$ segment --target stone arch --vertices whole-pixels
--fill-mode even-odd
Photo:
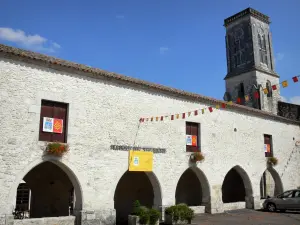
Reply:
[[[248,208],[252,208],[253,206],[253,191],[251,181],[245,170],[241,167],[237,165],[229,170],[224,179],[222,186],[222,199],[223,203],[244,202],[246,202],[246,207]]]
[[[268,167],[263,173],[261,177],[260,184],[260,193],[261,199],[263,199],[267,197],[268,195],[271,197],[276,196],[284,192],[283,184],[279,174],[278,173],[273,167]]]
[[[46,158],[37,160],[31,163],[25,167],[22,171],[22,172],[17,175],[14,183],[13,184],[8,197],[8,203],[9,205],[7,209],[6,213],[9,214],[13,211],[15,207],[15,203],[16,199],[17,189],[20,183],[24,182],[24,179],[26,175],[36,168],[45,163],[50,163],[57,168],[68,177],[73,186],[74,190],[74,205],[73,214],[75,215],[79,214],[82,209],[83,199],[83,197],[82,188],[77,176],[76,175],[71,168],[64,162],[59,161],[55,158],[50,156]]]
[[[190,206],[208,206],[210,202],[210,188],[209,183],[204,173],[197,167],[189,167],[189,168],[185,170],[178,180],[175,194],[176,204],[180,203],[184,203]]]
[[[119,180],[115,190],[114,197],[114,207],[116,211],[116,220],[117,224],[128,224],[128,216],[132,211],[132,207],[135,200],[140,200],[141,205],[152,208],[153,207],[159,210],[159,209],[162,204],[162,196],[161,187],[159,182],[156,176],[153,172],[138,172],[126,171]]]

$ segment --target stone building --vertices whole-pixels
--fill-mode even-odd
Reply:
[[[231,104],[227,102],[163,86],[16,48],[0,45],[0,101],[1,105],[0,154],[0,224],[116,224],[125,224],[134,200],[139,200],[144,205],[162,210],[167,206],[178,203],[185,203],[194,208],[196,213],[220,213],[226,210],[238,208],[260,208],[262,199],[268,194],[272,195],[300,185],[300,159],[298,143],[300,135],[300,121],[277,115],[277,105],[280,94],[279,90],[275,91],[268,97],[260,92],[260,98]],[[226,78],[226,98],[234,99],[257,90],[269,83],[279,83],[279,76],[275,73],[268,17],[252,9],[247,9],[225,20],[228,70]],[[129,149],[141,149],[154,152],[152,172],[128,172],[128,153]],[[44,153],[50,142],[68,143],[69,151],[61,157]],[[63,123],[63,127],[53,127],[61,132],[44,132],[44,117],[55,118]],[[195,164],[190,161],[191,151],[201,151],[205,157],[205,161]],[[197,137],[197,147],[191,147],[186,145],[186,135],[193,135]],[[280,163],[274,167],[266,165],[266,156],[276,156]],[[26,211],[29,218],[23,219],[14,218],[13,211]],[[267,155],[264,149],[266,143],[271,148]],[[218,108],[218,104],[227,108]],[[271,189],[265,189],[271,185]]]

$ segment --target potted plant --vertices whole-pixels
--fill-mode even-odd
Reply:
[[[190,156],[190,161],[194,163],[203,161],[205,159],[204,155],[200,152],[193,152]]]
[[[63,143],[55,142],[50,142],[47,144],[46,153],[49,154],[57,156],[61,156],[67,152],[68,150],[68,145]]]
[[[268,157],[267,159],[267,163],[272,166],[276,166],[278,163],[278,159],[275,157]]]
[[[190,208],[185,204],[177,204],[179,205],[174,205],[169,207],[165,209],[165,224],[171,225],[178,224],[191,224],[191,221],[194,217],[194,210]]]
[[[133,205],[133,209],[132,213],[128,216],[128,224],[131,225],[158,225],[159,223],[160,213],[158,210],[151,208],[153,209],[150,209],[144,206],[141,206],[140,202],[137,200],[136,200]]]

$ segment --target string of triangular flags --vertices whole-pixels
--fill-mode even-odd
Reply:
[[[213,106],[205,107],[207,108],[196,109],[191,111],[173,114],[164,115],[160,116],[155,116],[144,118],[140,118],[140,123],[145,122],[162,121],[169,118],[172,120],[189,117],[192,115],[196,116],[200,114],[204,114],[207,110],[211,113],[216,109],[225,109],[228,105],[232,105],[234,101],[229,101],[225,103],[220,103]],[[284,88],[288,87],[290,85],[289,84],[288,80],[284,80],[278,84],[275,84],[271,86],[272,90],[277,90],[280,85]],[[297,83],[300,79],[300,75],[292,77],[292,79],[293,83]],[[254,94],[254,98],[259,100],[260,96],[260,95],[259,91],[255,91]],[[262,88],[264,94],[268,94],[269,92],[268,88],[266,87]],[[240,104],[242,100],[239,96],[234,103]],[[246,102],[249,101],[249,95],[245,95],[244,98]]]

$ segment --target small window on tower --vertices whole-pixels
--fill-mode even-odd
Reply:
[[[272,91],[271,82],[268,80],[266,84],[266,87],[268,91],[267,96],[268,97],[272,97]]]
[[[239,104],[244,104],[245,99],[245,95],[244,84],[242,83],[240,83],[239,88],[238,97],[240,98],[240,102],[237,103]]]

